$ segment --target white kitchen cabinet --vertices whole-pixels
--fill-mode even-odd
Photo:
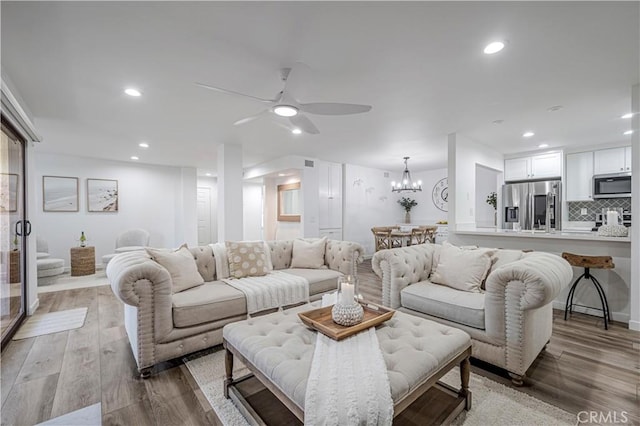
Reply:
[[[631,172],[632,170],[632,146],[629,146],[625,148],[625,171]]]
[[[603,174],[618,173],[631,170],[630,161],[631,163],[631,158],[630,146],[629,149],[629,159],[628,170],[625,170],[627,166],[626,157],[627,148],[623,147],[613,148],[594,151],[594,174],[598,175]]]
[[[592,178],[594,171],[594,152],[585,152],[570,154],[566,155],[566,176],[565,180],[566,190],[566,201],[593,201],[592,194],[593,189]]]
[[[554,153],[543,154],[527,157],[509,159],[505,160],[504,179],[507,181],[528,180],[545,178],[558,177],[562,175],[562,152],[556,152]]]
[[[530,165],[530,156],[525,158],[518,158],[505,160],[504,177],[505,181],[522,180],[529,179],[531,166]]]
[[[321,238],[326,236],[328,238],[326,239],[337,240],[341,240],[343,239],[342,234],[342,229],[320,229],[319,233],[319,237]]]
[[[317,164],[319,176],[319,230],[333,230],[342,228],[342,165],[338,163],[323,162],[319,161]]]

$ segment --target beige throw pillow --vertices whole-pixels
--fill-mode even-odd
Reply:
[[[174,294],[190,288],[198,286],[204,283],[203,277],[199,274],[194,256],[188,249],[186,243],[175,251],[170,251],[147,248],[145,250],[151,257],[155,261],[165,268],[170,274],[173,285],[172,290]]]
[[[232,242],[226,241],[226,245],[229,263],[229,268],[231,277],[236,278],[240,278],[252,276],[263,276],[269,273],[267,258],[265,252],[265,245],[263,241],[249,242]]]
[[[322,239],[312,241],[297,239],[293,241],[292,259],[290,267],[293,268],[300,268],[319,269],[323,267],[325,263],[325,252],[327,237],[320,238]]]
[[[492,264],[492,260],[493,250],[473,249],[463,249],[446,243],[441,247],[438,263],[434,273],[431,278],[431,282],[448,286],[460,290],[470,292],[481,292],[481,285],[487,275]]]

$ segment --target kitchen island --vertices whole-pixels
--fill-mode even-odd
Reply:
[[[591,270],[592,274],[600,281],[606,293],[613,321],[628,323],[630,312],[631,262],[631,237],[605,237],[586,230],[575,230],[557,231],[552,233],[524,231],[519,232],[492,228],[480,228],[459,225],[454,232],[450,228],[449,241],[457,245],[477,245],[481,247],[490,247],[541,251],[560,255],[565,252],[594,256],[611,255],[616,268],[609,270]],[[574,300],[577,304],[593,307],[600,307],[600,300],[593,285],[588,281],[583,281],[576,289]],[[554,308],[564,310],[570,283],[554,302]],[[573,311],[595,315],[594,321],[602,322],[601,314],[598,310],[576,306]],[[574,280],[583,273],[583,268],[574,268]]]

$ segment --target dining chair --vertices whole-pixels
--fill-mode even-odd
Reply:
[[[425,225],[427,226],[421,226],[419,227],[425,230],[425,240],[429,241],[430,243],[435,244],[435,235],[437,231],[438,227],[430,225]]]
[[[408,242],[408,245],[412,245],[423,244],[426,242],[427,236],[427,231],[425,228],[417,227],[419,228],[414,228],[411,230],[411,234],[410,238]]]
[[[383,250],[384,249],[388,249],[392,247],[391,242],[391,229],[388,227],[372,227],[371,230],[374,236],[375,244],[375,251]]]

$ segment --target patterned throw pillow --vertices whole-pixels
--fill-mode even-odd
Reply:
[[[189,250],[186,244],[184,244],[175,251],[146,248],[146,251],[152,259],[168,270],[171,277],[173,286],[172,290],[174,294],[190,288],[203,284],[204,280],[198,271],[195,259],[193,255]]]
[[[266,258],[264,242],[260,241],[250,242],[232,242],[226,241],[226,245],[228,257],[230,274],[232,278],[240,278],[252,276],[264,276],[269,272],[267,258]]]

